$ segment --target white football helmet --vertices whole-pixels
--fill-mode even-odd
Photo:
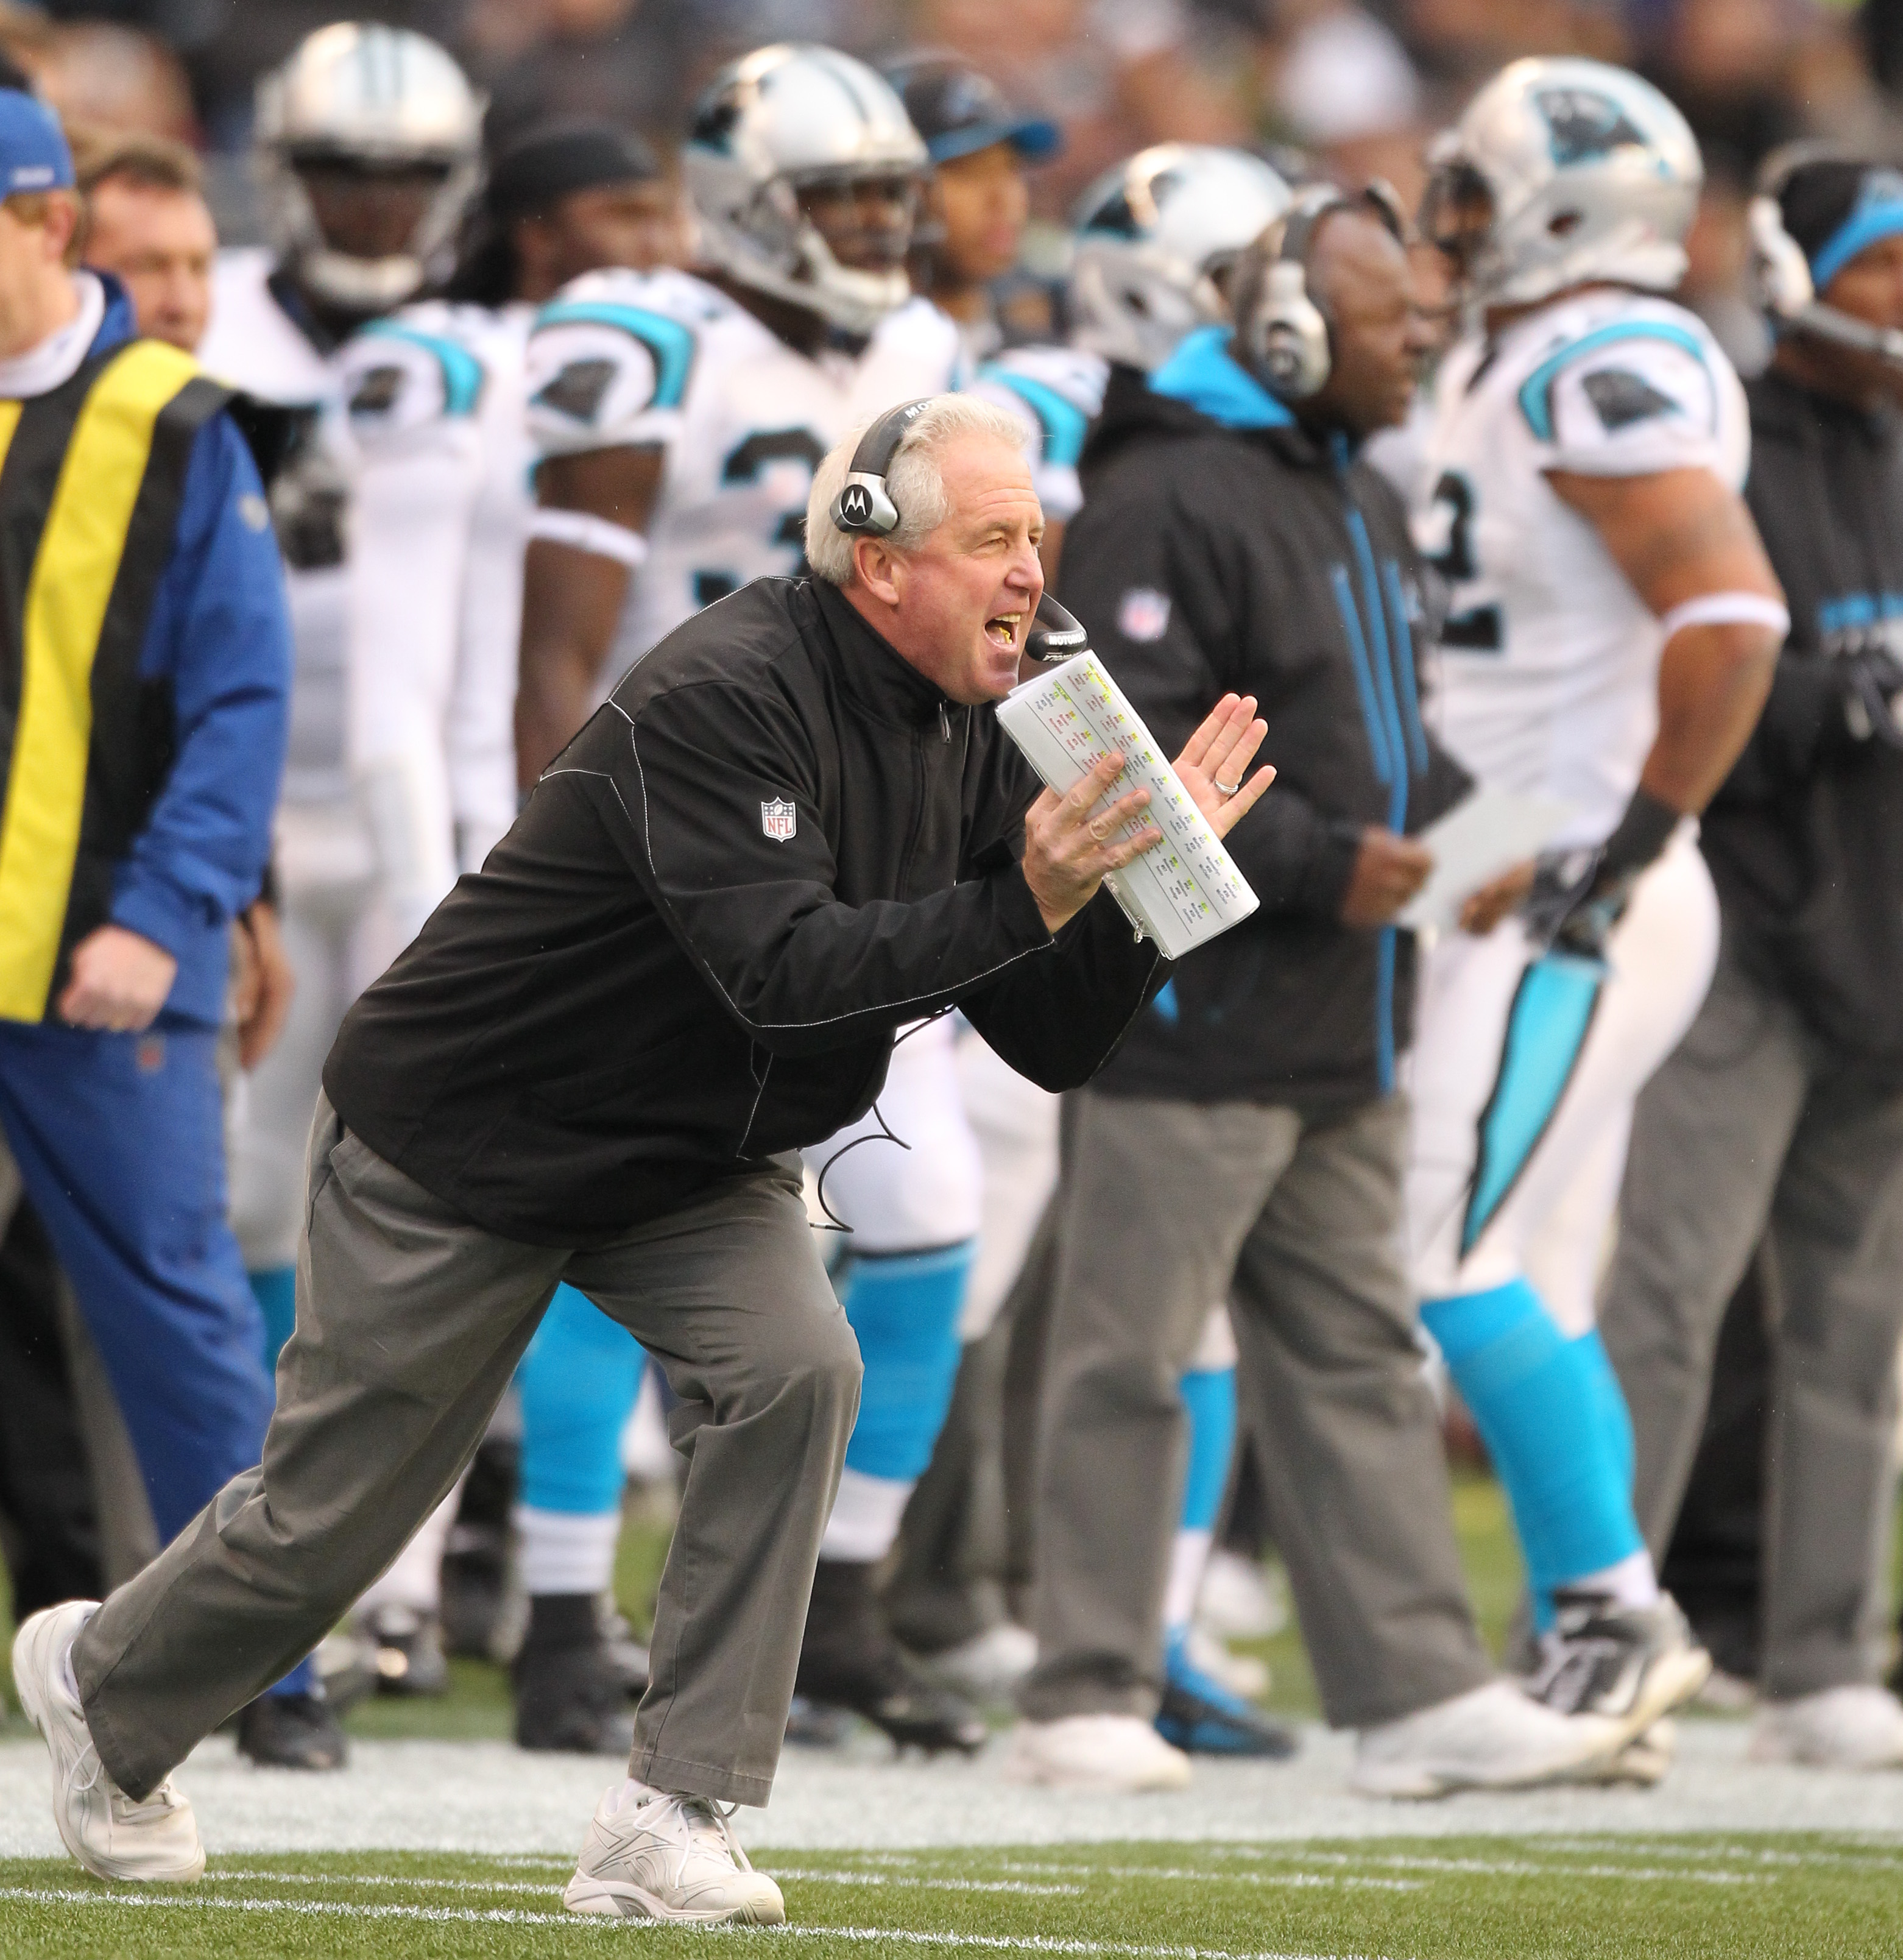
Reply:
[[[781,43],[756,50],[721,72],[697,103],[682,158],[687,186],[700,226],[702,256],[740,284],[812,310],[845,332],[866,333],[911,295],[902,260],[888,272],[843,266],[799,204],[799,192],[809,186],[900,178],[923,184],[928,167],[927,151],[892,87],[866,64],[827,46]]]
[[[254,143],[268,233],[277,250],[312,293],[348,312],[382,313],[412,297],[448,256],[462,213],[479,183],[482,100],[444,49],[418,33],[380,24],[338,22],[315,31],[257,85]],[[443,180],[402,251],[371,259],[338,251],[324,237],[299,168],[337,164],[372,168],[440,169]]]
[[[1580,283],[1601,280],[1663,291],[1676,286],[1688,265],[1683,245],[1704,179],[1698,142],[1679,111],[1654,86],[1633,73],[1595,60],[1532,57],[1511,63],[1479,91],[1454,128],[1438,137],[1428,153],[1431,174],[1422,205],[1422,231],[1457,265],[1466,299],[1483,306],[1532,303]]]
[[[1226,323],[1230,317],[1217,278],[1262,231],[1284,217],[1291,202],[1291,187],[1272,167],[1244,151],[1167,142],[1144,150],[1098,179],[1077,206],[1075,252],[1070,275],[1075,343],[1110,359],[1152,371],[1163,363],[1187,333],[1202,325]]]

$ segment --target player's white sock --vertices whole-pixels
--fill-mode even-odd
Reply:
[[[1184,1527],[1178,1529],[1172,1545],[1164,1605],[1164,1623],[1166,1631],[1174,1631],[1188,1626],[1194,1616],[1196,1602],[1213,1539],[1211,1529]]]
[[[1602,1570],[1567,1582],[1567,1589],[1607,1594],[1619,1605],[1642,1608],[1657,1603],[1661,1596],[1653,1561],[1649,1551],[1642,1548]]]
[[[525,1589],[530,1595],[597,1595],[609,1589],[621,1519],[619,1510],[599,1513],[569,1513],[518,1505],[513,1513],[519,1538],[518,1570]]]
[[[821,1558],[869,1564],[884,1558],[896,1541],[904,1510],[917,1480],[874,1476],[847,1466],[843,1469],[837,1497],[822,1541],[820,1554]]]

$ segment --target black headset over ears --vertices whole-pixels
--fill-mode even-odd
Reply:
[[[1330,324],[1324,311],[1307,291],[1306,262],[1314,233],[1323,218],[1342,209],[1371,212],[1399,242],[1406,243],[1406,218],[1391,186],[1377,178],[1358,192],[1348,193],[1330,185],[1313,186],[1298,194],[1283,225],[1279,247],[1245,293],[1237,293],[1237,322],[1244,352],[1275,394],[1285,400],[1307,400],[1325,387],[1332,368]]]
[[[1819,161],[1841,162],[1871,169],[1886,167],[1883,161],[1814,141],[1788,145],[1772,153],[1760,167],[1746,215],[1751,252],[1749,282],[1752,297],[1775,326],[1798,328],[1829,342],[1875,355],[1893,365],[1903,365],[1903,332],[1873,325],[1822,303],[1816,296],[1807,256],[1784,227],[1781,201],[1785,186],[1798,170]]]
[[[888,494],[885,478],[905,433],[932,398],[917,399],[891,409],[870,425],[856,449],[845,482],[831,507],[830,520],[837,529],[845,533],[885,536],[897,529],[902,517]]]

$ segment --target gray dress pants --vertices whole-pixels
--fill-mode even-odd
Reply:
[[[1621,1200],[1619,1246],[1602,1293],[1601,1332],[1630,1407],[1635,1438],[1635,1512],[1656,1557],[1669,1542],[1702,1430],[1716,1345],[1725,1309],[1762,1236],[1768,1237],[1772,1313],[1762,1687],[1781,1700],[1878,1678],[1884,1615],[1884,1580],[1896,1418],[1895,1360],[1903,1321],[1903,1083],[1822,1045],[1789,1001],[1746,972],[1727,947],[1699,1017],[1639,1097]]]
[[[796,1167],[739,1179],[605,1249],[572,1252],[509,1242],[477,1228],[369,1149],[320,1098],[310,1137],[294,1333],[278,1361],[277,1407],[259,1467],[237,1476],[149,1567],[112,1595],[76,1641],[72,1661],[90,1731],[107,1771],[129,1794],[142,1796],[204,1736],[309,1651],[394,1558],[450,1488],[473,1452],[558,1281],[566,1279],[631,1332],[680,1397],[670,1433],[690,1465],[652,1633],[653,1681],[637,1711],[631,1774],[660,1788],[757,1805],[767,1801],[782,1742],[818,1551],[856,1409],[860,1359],[807,1226]]]
[[[1131,1099],[1081,1093],[1060,1195],[1058,1265],[1040,1430],[1034,1625],[1040,1659],[1019,1693],[1022,1712],[1037,1720],[1101,1711],[1152,1717],[1159,1704],[1163,1599],[1171,1544],[1180,1518],[1186,1440],[1178,1382],[1213,1303],[1229,1299],[1240,1355],[1238,1392],[1263,1454],[1269,1509],[1328,1719],[1337,1726],[1374,1726],[1466,1691],[1493,1678],[1466,1598],[1435,1408],[1418,1347],[1401,1231],[1402,1179],[1409,1125],[1398,1096],[1314,1123],[1287,1109]]]

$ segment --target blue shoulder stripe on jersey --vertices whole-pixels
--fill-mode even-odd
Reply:
[[[1550,355],[1528,378],[1519,390],[1519,404],[1536,439],[1545,442],[1552,440],[1551,389],[1561,370],[1574,360],[1603,345],[1622,339],[1655,339],[1678,346],[1704,363],[1707,348],[1690,330],[1666,321],[1632,320],[1612,323],[1585,335]]]
[[[1089,417],[1050,386],[993,362],[978,369],[978,377],[999,383],[1020,397],[1037,416],[1043,432],[1043,461],[1055,466],[1074,466],[1079,459],[1089,426]]]
[[[575,323],[605,325],[623,330],[645,345],[655,360],[657,378],[653,406],[671,409],[678,406],[685,396],[695,350],[695,338],[683,323],[643,309],[610,301],[566,301],[557,300],[543,309],[536,320],[536,327]]]
[[[484,377],[481,362],[465,348],[451,340],[425,332],[401,322],[384,320],[370,322],[361,330],[367,335],[404,341],[428,352],[437,360],[443,376],[446,415],[459,417],[473,413],[480,399]]]

